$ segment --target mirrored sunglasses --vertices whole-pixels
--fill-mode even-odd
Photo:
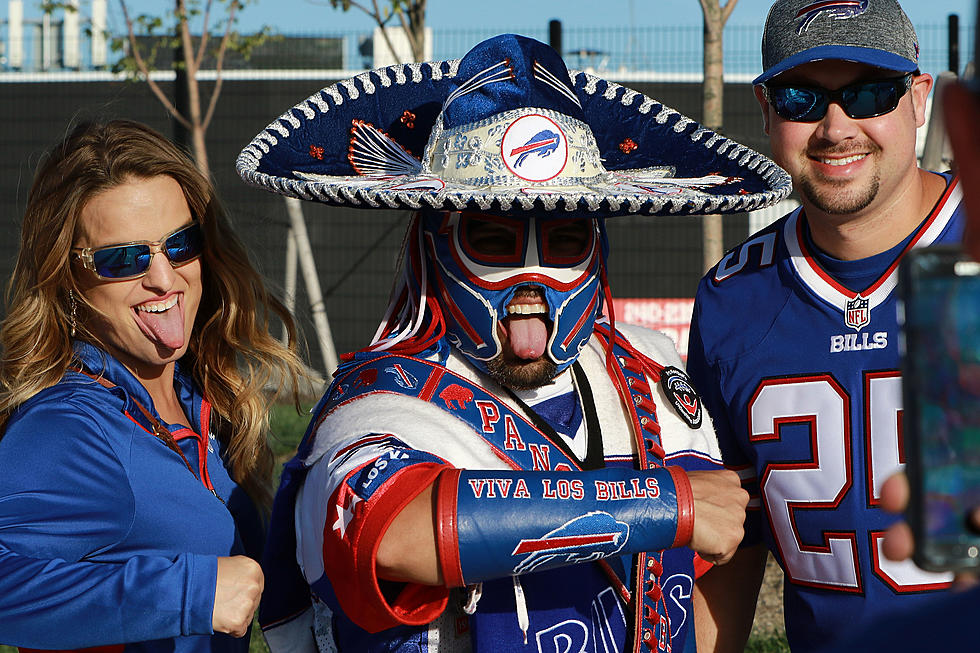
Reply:
[[[96,248],[76,248],[75,256],[101,280],[118,280],[138,278],[146,274],[150,266],[154,253],[163,252],[175,269],[199,257],[203,250],[203,235],[199,222],[194,222],[176,230],[159,241],[138,241]]]
[[[795,122],[814,122],[823,119],[831,102],[838,104],[851,119],[862,119],[876,117],[886,114],[894,110],[911,85],[912,73],[898,77],[858,82],[833,91],[820,87],[800,85],[763,85],[764,92],[768,101],[778,115],[784,119]]]

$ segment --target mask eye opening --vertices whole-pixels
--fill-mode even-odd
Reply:
[[[479,263],[494,266],[510,266],[515,267],[523,265],[525,250],[527,246],[527,224],[526,220],[461,211],[459,223],[459,241],[466,256]]]

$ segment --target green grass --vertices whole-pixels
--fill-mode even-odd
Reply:
[[[301,410],[298,414],[293,404],[276,404],[271,408],[270,425],[271,432],[270,445],[277,460],[288,460],[295,452],[296,448],[303,436],[311,418],[309,411],[314,407],[315,403],[301,404]]]
[[[270,649],[266,643],[259,626],[258,627],[257,616],[253,623],[250,640],[249,653],[270,653]]]
[[[751,637],[745,646],[744,653],[789,653],[790,649],[785,636],[780,634],[765,634],[767,635]]]

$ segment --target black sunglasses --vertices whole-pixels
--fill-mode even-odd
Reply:
[[[886,114],[894,110],[911,85],[912,73],[898,77],[857,82],[833,91],[820,87],[790,84],[786,85],[762,85],[767,100],[779,116],[786,120],[797,122],[814,122],[823,119],[831,102],[837,103],[851,119],[862,119],[876,117]]]
[[[199,222],[194,222],[166,235],[161,241],[137,241],[96,248],[72,248],[78,250],[74,255],[101,280],[120,280],[137,278],[145,275],[156,252],[163,252],[174,268],[181,266],[200,256],[203,250],[203,236]]]

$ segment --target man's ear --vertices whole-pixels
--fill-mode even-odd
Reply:
[[[770,114],[769,112],[770,106],[766,98],[762,85],[755,85],[753,88],[756,98],[760,105],[763,116],[764,124],[764,131],[768,136],[769,132],[770,120],[769,118]]]
[[[917,128],[925,124],[925,111],[927,99],[934,85],[934,79],[929,73],[923,73],[912,77],[910,94],[911,93]]]

